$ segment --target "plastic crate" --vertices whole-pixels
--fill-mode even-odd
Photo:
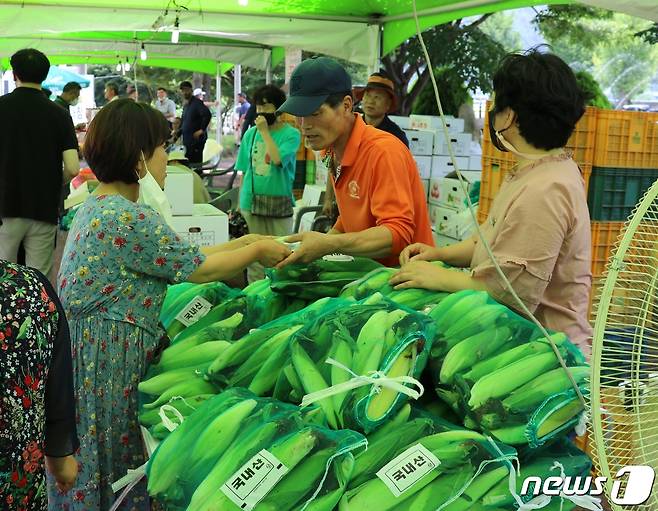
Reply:
[[[610,256],[624,225],[624,222],[591,222],[591,237],[592,259],[592,273],[594,277],[600,277],[604,272]]]
[[[658,169],[658,113],[632,112],[609,110],[598,110],[594,162],[595,167],[631,168],[638,169]]]
[[[567,149],[572,152],[574,159],[580,166],[591,165],[594,160],[597,119],[597,109],[593,107],[587,107],[585,113],[577,124],[572,135],[569,139],[566,145]],[[483,156],[494,158],[505,161],[514,161],[514,157],[512,153],[498,151],[491,142],[488,129],[488,110],[491,104],[487,101],[487,110],[485,113],[483,144],[482,148]]]
[[[597,221],[622,221],[627,219],[644,194],[658,178],[658,168],[651,170],[647,169],[603,168],[594,167],[592,176],[590,180],[591,184],[588,194],[588,202],[591,219]]]
[[[505,175],[510,171],[514,164],[514,160],[506,160],[484,156],[482,157],[482,168],[479,205],[480,210],[485,219],[489,212],[490,207],[502,184]],[[592,169],[592,165],[579,165],[585,181],[585,189],[587,194]]]

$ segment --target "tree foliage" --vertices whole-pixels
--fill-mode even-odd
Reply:
[[[462,19],[433,27],[422,33],[434,68],[442,69],[450,68],[456,79],[460,80],[467,89],[474,91],[478,88],[485,92],[490,92],[493,74],[499,61],[505,53],[505,47],[481,30],[480,25],[491,16],[488,13],[469,23]],[[417,35],[403,43],[382,59],[382,65],[395,82],[400,98],[399,114],[406,115],[410,113],[413,105],[420,94],[429,85],[429,71]]]
[[[612,105],[601,89],[599,84],[589,72],[585,71],[578,71],[576,74],[576,78],[579,86],[585,93],[588,97],[587,105],[605,109],[611,109]]]
[[[444,114],[457,117],[461,105],[470,101],[470,96],[467,89],[457,73],[450,67],[435,70],[435,76],[440,95],[441,102]],[[437,105],[431,81],[420,93],[412,109],[412,113],[424,115],[439,115],[438,105]]]
[[[555,53],[561,56],[576,70],[588,70],[600,84],[606,95],[615,99],[613,107],[620,107],[645,90],[658,71],[658,46],[650,43],[655,35],[656,25],[648,21],[626,15],[605,10],[575,5],[552,6],[538,15],[536,19],[537,25]]]

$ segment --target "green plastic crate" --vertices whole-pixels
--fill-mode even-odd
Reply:
[[[588,204],[592,221],[625,221],[630,215],[644,194],[658,177],[658,169],[635,169],[594,167],[589,185]]]

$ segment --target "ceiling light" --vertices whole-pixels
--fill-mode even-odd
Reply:
[[[248,0],[238,0],[238,4],[241,6],[247,6],[248,4]]]
[[[147,60],[147,52],[146,52],[144,43],[142,41],[140,55],[140,59],[143,61]]]
[[[171,34],[171,42],[176,45],[179,41],[179,33],[180,35],[179,28],[179,20],[178,15],[175,20],[174,28]]]

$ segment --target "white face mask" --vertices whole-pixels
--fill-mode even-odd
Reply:
[[[142,152],[141,157],[146,171],[144,176],[138,180],[139,188],[139,194],[138,203],[149,205],[159,213],[170,226],[173,218],[171,206],[165,193],[161,188],[148,169],[143,153]]]
[[[505,139],[501,131],[494,132],[498,140],[508,151],[524,159],[529,160],[536,161],[544,158],[547,154],[531,154],[518,151],[507,139]]]

